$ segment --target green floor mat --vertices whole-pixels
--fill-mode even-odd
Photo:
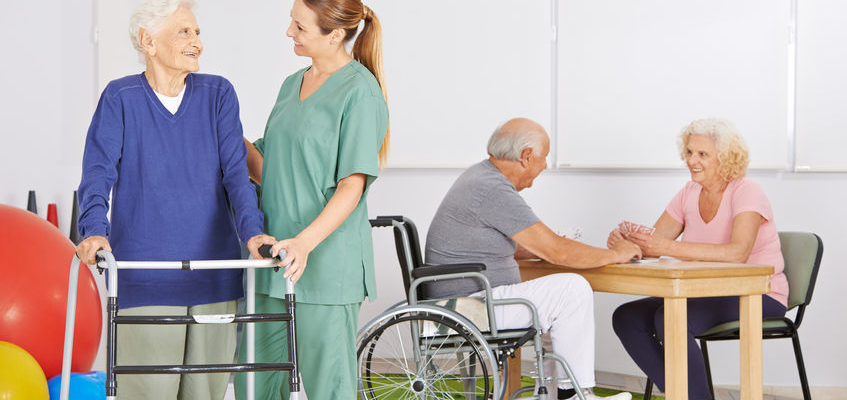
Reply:
[[[375,387],[373,390],[374,397],[381,400],[396,400],[408,398],[404,394],[400,388],[409,384],[405,376],[398,375],[396,380],[391,377],[387,377],[384,379],[374,379],[373,383],[380,383],[379,387]],[[594,391],[595,394],[602,397],[610,396],[622,392],[617,390],[595,387]],[[523,376],[521,382],[522,386],[534,386],[535,382],[534,378]],[[445,388],[456,390],[460,388],[459,382],[451,382]],[[643,394],[639,393],[632,393],[633,400],[643,400]],[[652,400],[664,400],[664,397],[653,395]],[[463,396],[453,397],[458,400],[461,399],[468,400]]]

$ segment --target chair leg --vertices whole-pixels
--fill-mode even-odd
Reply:
[[[705,369],[708,384],[710,393],[712,399],[716,398],[715,396],[710,367],[710,364],[707,347],[707,341],[701,339],[700,342],[701,351],[704,359]]]
[[[643,397],[644,400],[651,400],[653,387],[653,383],[651,379],[648,377],[645,384],[645,391]]]
[[[804,398],[804,400],[811,400],[811,397],[809,385],[807,377],[798,334],[795,329],[792,336],[792,341],[799,374]]]

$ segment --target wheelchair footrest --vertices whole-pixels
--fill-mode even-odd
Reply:
[[[187,365],[137,365],[115,366],[112,371],[117,374],[178,374],[201,373],[243,372],[260,371],[274,371],[285,370],[290,371],[294,369],[294,364],[289,362],[287,363],[263,363],[241,364],[209,364]]]
[[[194,316],[190,315],[182,316],[116,316],[113,321],[117,324],[160,324],[164,325],[181,324],[197,324],[220,323],[259,322],[291,321],[292,317],[290,313],[279,313],[277,314],[244,314],[238,315],[234,314],[226,315],[198,315]]]

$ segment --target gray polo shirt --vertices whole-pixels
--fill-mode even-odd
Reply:
[[[468,168],[451,187],[438,209],[428,231],[425,263],[430,264],[480,263],[487,265],[484,273],[488,278],[492,287],[521,282],[519,270],[514,254],[517,245],[510,237],[540,221],[508,179],[487,159]],[[476,281],[468,279],[439,281],[428,285],[426,291],[427,297],[449,297],[464,296],[483,289],[482,285]]]

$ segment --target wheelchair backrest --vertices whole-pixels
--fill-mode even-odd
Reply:
[[[395,240],[395,247],[401,271],[405,291],[408,300],[409,291],[412,279],[411,276],[413,269],[423,265],[423,261],[419,236],[415,225],[409,218],[402,216],[379,216],[375,219],[370,221],[373,227],[383,227],[392,226]],[[422,300],[423,296],[421,292],[418,292],[418,300]]]

